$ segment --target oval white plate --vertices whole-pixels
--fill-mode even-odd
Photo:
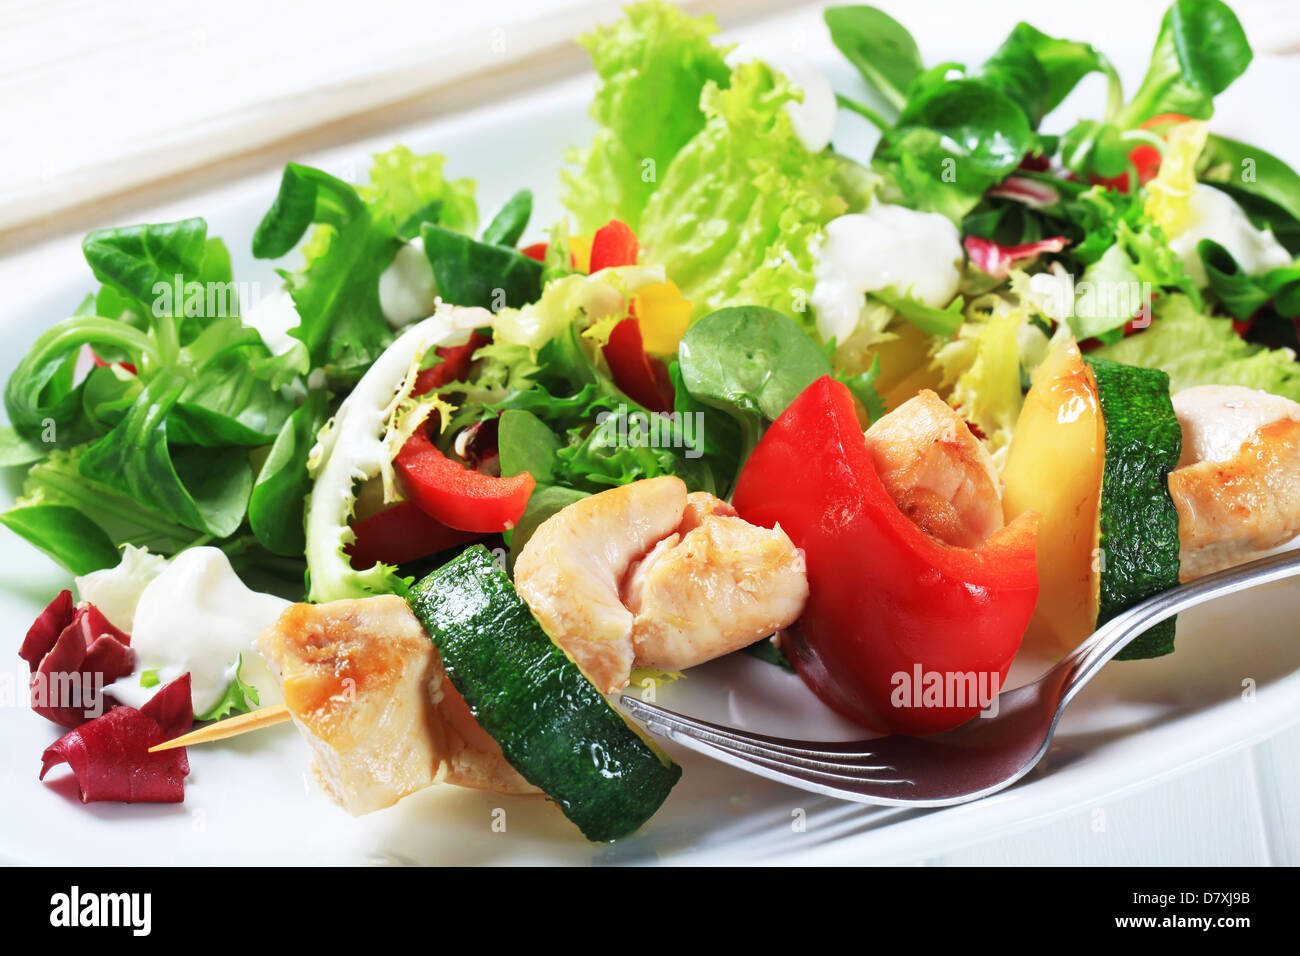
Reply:
[[[309,779],[307,747],[288,726],[193,750],[184,805],[82,805],[65,768],[38,783],[40,755],[59,730],[25,708],[26,667],[13,653],[33,618],[68,578],[40,554],[6,531],[0,539],[0,620],[9,636],[0,682],[0,781],[8,810],[0,821],[0,859],[15,862],[79,864],[540,863],[898,862],[921,859],[1038,822],[1116,792],[1135,788],[1257,741],[1300,719],[1300,585],[1284,582],[1183,616],[1175,655],[1160,660],[1111,665],[1071,708],[1044,767],[1018,787],[975,804],[936,811],[885,809],[841,803],[770,783],[670,746],[684,768],[682,781],[660,812],[639,834],[611,846],[592,846],[546,802],[446,788],[424,791],[385,811],[354,820],[330,803]],[[480,207],[486,217],[516,188],[531,187],[538,198],[526,241],[543,238],[545,228],[561,214],[555,177],[565,147],[590,135],[585,110],[592,81],[583,78],[546,88],[526,97],[305,160],[355,178],[369,153],[397,142],[448,154],[450,175],[471,175],[480,182]],[[826,710],[794,676],[741,654],[692,671],[687,679],[659,690],[659,703],[704,717],[783,735],[827,739],[856,737],[855,729]],[[7,307],[0,316],[0,346],[5,377],[42,328],[70,313],[93,282],[73,243],[63,242],[0,266]],[[275,191],[277,177],[268,175],[151,212],[150,221],[202,214],[231,247],[237,279],[275,288],[271,267],[251,259],[247,243]],[[1262,58],[1223,100],[1216,128],[1296,160],[1299,132],[1273,123],[1277,92],[1300,80],[1296,64]],[[859,154],[869,139],[844,116],[837,142]],[[1030,680],[1047,662],[1021,655],[1010,682]],[[830,68],[837,87],[850,90],[854,79],[838,64]],[[9,474],[7,496],[17,493],[22,476]]]

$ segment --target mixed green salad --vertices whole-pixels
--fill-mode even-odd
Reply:
[[[848,389],[862,428],[926,388],[943,396],[1000,465],[1005,461],[1033,376],[1057,337],[1074,337],[1091,359],[1165,371],[1175,387],[1238,384],[1300,401],[1300,175],[1265,150],[1209,132],[1215,99],[1247,68],[1253,54],[1236,16],[1221,0],[1176,0],[1164,16],[1142,84],[1128,91],[1101,50],[1020,24],[980,63],[926,62],[903,25],[872,6],[829,7],[824,16],[832,41],[865,82],[855,97],[833,91],[815,66],[720,43],[713,21],[649,0],[582,38],[599,80],[590,111],[598,132],[559,169],[566,218],[534,224],[529,187],[484,217],[452,160],[399,147],[378,155],[361,184],[292,162],[253,236],[215,238],[202,218],[92,231],[81,246],[96,285],[71,315],[42,332],[6,383],[0,464],[27,470],[21,496],[0,522],[77,576],[118,567],[123,555],[173,556],[200,545],[219,547],[238,571],[291,598],[319,602],[409,592],[416,578],[479,542],[511,562],[541,523],[567,506],[604,490],[666,475],[727,500],[765,431],[810,384],[828,375]],[[227,241],[250,243],[254,257],[277,263],[284,287],[256,303],[239,301]],[[1060,128],[1053,113],[1093,73],[1106,90],[1104,113]],[[837,151],[836,130],[866,122],[879,132],[870,156]],[[235,668],[220,714],[256,705]],[[521,185],[542,187],[557,170],[530,170]]]

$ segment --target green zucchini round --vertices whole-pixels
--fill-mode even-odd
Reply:
[[[439,651],[446,674],[484,730],[498,742],[507,761],[528,781],[542,790],[591,841],[608,842],[632,832],[655,813],[679,778],[682,770],[628,724],[564,652],[549,639],[494,558],[482,545],[475,545],[421,580],[408,594],[409,603]]]
[[[1181,431],[1170,400],[1168,375],[1157,369],[1139,368],[1100,358],[1084,357],[1095,377],[1105,429],[1105,454],[1100,501],[1100,548],[1098,626],[1145,598],[1179,584],[1180,561],[1177,511],[1168,489],[1168,477],[1181,456]],[[1161,656],[1173,652],[1176,623],[1172,618],[1157,625],[1118,654],[1116,659],[1141,659]]]

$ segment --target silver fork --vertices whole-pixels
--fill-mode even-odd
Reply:
[[[756,734],[681,715],[629,695],[620,695],[622,705],[651,731],[738,768],[806,790],[856,802],[887,805],[942,806],[973,801],[1006,788],[1027,774],[1044,757],[1064,709],[1113,656],[1152,626],[1180,612],[1222,596],[1300,574],[1299,550],[1274,555],[1161,592],[1114,617],[1037,681],[1000,695],[996,716],[974,718],[956,729],[924,738],[897,735],[851,742],[810,742]]]

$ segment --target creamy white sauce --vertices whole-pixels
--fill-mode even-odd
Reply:
[[[1269,230],[1260,230],[1255,227],[1238,204],[1227,193],[1208,185],[1198,183],[1189,201],[1190,223],[1168,243],[1182,262],[1188,274],[1198,286],[1205,286],[1208,281],[1203,264],[1197,252],[1197,245],[1203,239],[1212,239],[1229,251],[1247,275],[1252,275],[1292,263],[1292,257]]]
[[[1179,467],[1198,462],[1225,462],[1235,457],[1241,447],[1260,427],[1285,419],[1300,420],[1300,404],[1284,397],[1241,386],[1206,385],[1187,388],[1173,395],[1172,403],[1183,434],[1183,446]]]
[[[833,337],[842,343],[856,328],[867,293],[888,289],[934,308],[942,308],[950,302],[958,290],[963,251],[958,230],[949,219],[938,213],[921,212],[873,200],[866,212],[844,215],[827,224],[825,238],[816,254],[814,268],[815,285],[810,301],[815,311],[818,331],[825,341]]]
[[[802,92],[802,102],[788,102],[784,107],[791,120],[794,131],[803,146],[812,153],[820,152],[829,145],[834,129],[837,107],[833,88],[824,73],[805,57],[783,50],[741,44],[727,56],[726,61],[732,67],[740,63],[756,60],[764,62],[774,71],[784,75],[791,84]]]
[[[165,684],[187,672],[191,675],[193,705],[196,716],[209,710],[221,699],[236,674],[237,663],[242,659],[239,677],[259,691],[260,704],[277,703],[280,694],[256,646],[257,637],[291,603],[275,596],[252,591],[235,574],[224,552],[214,547],[196,547],[179,553],[145,586],[134,609],[131,642],[137,658],[137,670],[109,686],[108,691],[122,703],[139,708]],[[141,688],[141,676],[144,670],[156,671],[158,684]]]
[[[437,301],[437,289],[433,270],[424,252],[422,239],[417,237],[400,248],[394,260],[379,277],[379,295],[381,310],[390,327],[397,329],[433,314]]]
[[[168,559],[128,544],[124,547],[122,558],[117,566],[99,570],[74,579],[80,599],[95,605],[114,626],[129,634],[133,632],[135,610],[145,587],[166,568]]]
[[[300,342],[288,333],[300,325],[301,320],[288,290],[282,287],[269,296],[260,299],[242,318],[243,324],[257,330],[270,351],[277,356],[287,352]]]

